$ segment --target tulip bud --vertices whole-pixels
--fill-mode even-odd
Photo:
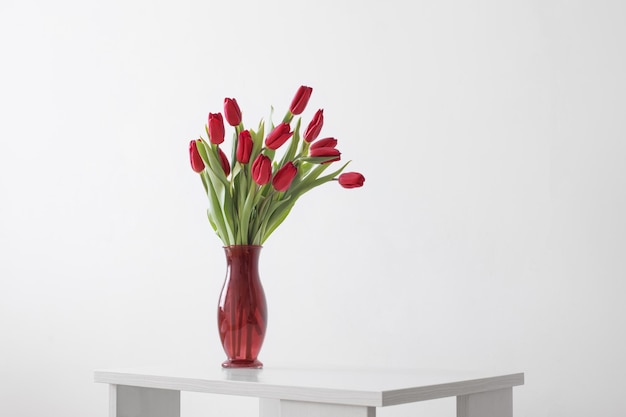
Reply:
[[[235,99],[233,98],[225,98],[224,103],[224,115],[229,125],[234,126],[238,126],[240,123],[242,118],[241,111]]]
[[[299,115],[303,112],[309,100],[312,93],[312,88],[305,86],[300,86],[290,105],[290,112],[295,115]]]
[[[360,173],[356,172],[346,172],[348,173],[343,173],[338,177],[338,181],[341,186],[348,189],[353,188],[357,188],[363,186],[365,180],[364,176]]]
[[[336,148],[328,147],[319,147],[321,148],[310,149],[310,157],[337,157],[324,162],[321,163],[324,164],[339,161],[341,153]]]
[[[219,147],[218,150],[221,165],[226,177],[230,174],[230,165],[226,155],[225,154]]]
[[[192,169],[197,173],[201,173],[205,167],[204,163],[198,151],[197,146],[196,140],[191,140],[189,146],[189,153],[191,165]]]
[[[292,162],[288,162],[276,172],[272,181],[273,186],[276,191],[283,192],[287,190],[291,184],[297,173],[297,169]]]
[[[223,120],[221,113],[214,114],[209,112],[208,121],[208,127],[209,139],[212,144],[221,144],[224,140],[225,134],[225,130]]]
[[[272,169],[271,162],[270,158],[260,153],[255,160],[252,165],[252,172],[253,180],[259,185],[263,185],[269,182],[271,177]]]
[[[265,143],[268,148],[274,150],[278,149],[281,146],[294,134],[290,131],[290,127],[288,123],[283,122],[276,126],[270,133],[266,138]]]
[[[309,143],[315,140],[318,136],[322,128],[324,119],[323,116],[323,109],[319,109],[315,114],[313,118],[307,127],[304,133],[303,137],[305,141]]]
[[[237,146],[236,155],[237,161],[243,164],[248,163],[250,158],[253,146],[253,143],[250,132],[247,130],[243,130],[239,135]]]
[[[335,148],[337,144],[337,139],[333,138],[325,138],[317,141],[312,144],[311,145],[309,149],[312,150],[320,148]]]

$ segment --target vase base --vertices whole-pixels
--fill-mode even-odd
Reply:
[[[227,360],[222,363],[222,368],[248,368],[259,369],[263,367],[263,363],[258,360]]]

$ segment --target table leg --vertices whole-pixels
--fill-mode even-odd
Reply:
[[[376,417],[376,408],[374,407],[333,404],[285,400],[271,399],[260,399],[260,417]]]
[[[180,391],[129,386],[110,384],[110,396],[109,417],[180,417]]]
[[[273,399],[259,398],[259,417],[280,417],[280,399]]]
[[[460,396],[457,397],[457,417],[513,417],[512,396],[512,388],[507,388],[498,390],[484,392]]]

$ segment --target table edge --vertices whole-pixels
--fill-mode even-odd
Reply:
[[[261,385],[255,382],[210,380],[187,377],[174,377],[119,371],[95,370],[93,382],[172,390],[209,393],[274,399],[376,407],[382,407],[463,395],[508,388],[524,384],[524,373],[516,373],[408,388],[377,391],[322,388],[318,387],[296,387],[265,383]]]

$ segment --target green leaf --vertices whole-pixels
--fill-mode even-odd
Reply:
[[[246,197],[242,208],[240,212],[240,228],[242,237],[247,240],[241,243],[250,244],[251,242],[249,234],[249,223],[251,219],[252,211],[253,206],[256,199],[255,196],[255,191],[256,187],[253,182],[248,188],[248,192]]]
[[[211,183],[214,193],[216,199],[216,203],[220,209],[224,221],[225,237],[227,236],[230,244],[234,244],[235,241],[234,234],[235,227],[234,222],[232,198],[230,194],[230,190],[220,181],[216,179],[214,174],[212,171],[208,173],[211,178]]]
[[[232,240],[229,235],[229,233],[222,207],[213,183],[207,179],[207,183],[209,184],[209,191],[208,195],[210,204],[209,203],[208,215],[210,222],[218,235],[225,245],[229,245]],[[206,170],[202,173],[208,176],[209,174]]]
[[[203,174],[206,171],[203,171],[203,173],[201,173],[200,177],[202,181],[203,186],[205,190],[205,193],[209,194],[207,193],[209,192],[208,189],[209,185],[207,184],[207,180]]]
[[[237,160],[236,159],[236,154],[238,143],[239,126],[235,126],[235,132],[233,135],[233,140],[231,150],[231,172],[234,171]]]
[[[226,186],[224,187],[230,188],[230,183],[227,178],[221,164],[218,153],[218,146],[211,144],[212,145],[205,144],[205,153],[208,159],[209,165],[214,176],[218,180]]]
[[[302,140],[301,144],[301,148],[298,154],[298,158],[300,159],[304,158],[308,154],[310,146],[310,143],[305,141],[306,140]]]
[[[263,239],[261,242],[261,244],[278,228],[287,217],[296,203],[298,197],[288,197],[278,203],[273,205],[270,215],[265,224],[263,235]]]
[[[317,168],[312,171],[306,178],[306,179],[299,184],[291,190],[294,195],[298,198],[305,193],[316,187],[332,180],[336,178],[338,174],[342,172],[351,161],[347,161],[342,167],[335,171],[323,177],[318,176],[325,170],[328,165],[321,165]]]
[[[313,167],[317,166],[317,164],[312,164],[305,161],[303,162],[300,158],[298,165],[298,173],[303,179]]]
[[[330,164],[325,164],[323,165],[318,165],[313,169],[295,184],[293,184],[288,191],[289,193],[293,193],[297,194],[301,188],[305,188],[319,177],[326,169],[330,167]]]
[[[213,218],[212,219],[212,214],[210,210],[208,208],[207,211],[207,216],[210,224],[213,230],[217,233],[221,240],[221,236],[219,236],[219,231],[218,233],[217,227]]]
[[[253,141],[253,146],[250,159],[251,163],[255,160],[259,153],[260,153],[263,146],[264,136],[264,123],[262,119],[259,124],[259,127],[257,131],[250,129],[250,133]]]
[[[263,244],[266,240],[283,222],[287,217],[291,210],[295,204],[295,199],[288,207],[280,212],[277,216],[273,216],[268,223],[270,223],[264,232],[263,238],[260,244]]]
[[[237,244],[247,244],[247,225],[248,219],[244,217],[243,213],[243,206],[244,206],[247,193],[247,180],[245,176],[241,175],[238,179],[236,185],[236,203],[234,203],[237,213],[235,217],[235,221],[237,228],[237,237],[238,235]]]
[[[319,156],[321,157],[304,157],[300,158],[300,161],[316,164],[320,164],[337,158],[337,156],[325,156],[323,157]]]

